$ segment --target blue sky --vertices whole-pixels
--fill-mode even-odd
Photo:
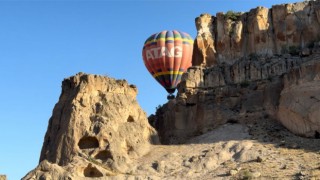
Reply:
[[[152,77],[144,67],[141,52],[144,41],[152,34],[164,30],[180,30],[188,33],[194,38],[196,34],[194,19],[202,13],[208,13],[213,14],[230,10],[239,11],[247,11],[258,6],[271,7],[272,4],[277,4],[296,1],[291,0],[170,0],[106,1],[7,1],[0,0],[0,76],[1,80],[0,97],[0,174],[6,174],[9,180],[21,179],[26,173],[35,168],[38,163],[43,140],[53,108],[59,97],[61,90],[61,80],[80,72],[105,75],[118,79],[126,79],[130,84],[134,84],[139,88],[138,101],[148,115],[154,113],[157,106],[166,102],[167,93]]]

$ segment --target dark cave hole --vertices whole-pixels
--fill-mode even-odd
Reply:
[[[82,149],[98,148],[99,147],[99,143],[97,138],[96,137],[89,136],[81,138],[78,144],[79,148]]]

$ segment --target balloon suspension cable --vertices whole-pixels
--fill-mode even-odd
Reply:
[[[171,100],[175,98],[174,94],[169,94],[167,97],[168,100]]]

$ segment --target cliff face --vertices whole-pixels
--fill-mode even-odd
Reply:
[[[320,26],[320,1],[306,1],[293,4],[275,5],[270,9],[262,7],[255,8],[245,13],[229,12],[225,14],[221,13],[217,13],[215,17],[205,13],[196,19],[196,25],[198,32],[195,42],[193,65],[201,65],[209,66],[223,63],[232,64],[240,58],[255,55],[272,56],[276,54],[284,54],[290,52],[296,52],[302,50],[307,53],[308,49],[313,47],[314,43],[320,40],[319,32]]]
[[[135,159],[149,152],[151,143],[158,143],[157,132],[149,125],[146,115],[136,101],[137,90],[134,85],[130,85],[124,80],[117,80],[102,76],[81,74],[65,79],[62,83],[62,92],[59,99],[59,102],[55,105],[52,116],[49,121],[47,132],[45,136],[40,158],[40,163],[38,167],[27,175],[24,179],[37,179],[46,178],[60,179],[57,177],[76,179],[80,177],[102,177],[107,175],[111,175],[126,171]]]
[[[284,84],[284,87],[280,95],[280,100],[278,110],[278,118],[283,124],[286,127],[294,133],[300,135],[311,137],[320,138],[320,94],[319,96],[320,88],[320,60],[316,58],[316,61],[309,62],[305,64],[299,68],[293,70],[284,76],[283,80]]]
[[[219,12],[215,17],[205,13],[196,19],[196,25],[198,32],[195,42],[193,58],[193,66],[183,75],[183,79],[179,85],[177,97],[161,107],[153,118],[162,142],[167,144],[174,143],[180,143],[197,134],[201,134],[228,122],[236,122],[245,123],[250,121],[248,117],[252,114],[270,117],[281,121],[284,126],[296,134],[308,137],[319,137],[320,128],[319,89],[320,59],[319,50],[320,25],[319,21],[320,1],[310,1],[293,4],[277,5],[270,9],[259,7],[247,13],[241,13],[229,12],[225,14]]]

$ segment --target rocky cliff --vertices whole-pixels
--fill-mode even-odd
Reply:
[[[320,26],[320,1],[305,1],[300,3],[275,5],[270,9],[262,7],[258,7],[245,13],[229,11],[226,13],[217,13],[215,17],[208,14],[203,14],[195,20],[198,33],[195,42],[193,65],[199,65],[210,66],[223,63],[234,64],[240,58],[251,56],[261,55],[268,57],[278,54],[295,53],[301,52],[308,54],[314,43],[320,40],[319,32]]]
[[[249,113],[258,113],[262,116],[269,116],[282,122],[284,126],[296,134],[308,137],[319,137],[320,111],[319,97],[320,57],[319,51],[320,23],[319,19],[320,1],[305,1],[300,3],[279,5],[275,5],[270,9],[260,7],[253,9],[246,13],[239,13],[230,11],[226,13],[218,13],[215,17],[205,13],[195,20],[198,33],[196,38],[193,59],[193,66],[184,75],[178,89],[177,97],[161,107],[151,119],[158,130],[162,142],[167,144],[183,142],[194,135],[206,132],[228,122],[246,122]]]
[[[278,119],[283,123],[283,125],[296,134],[305,136],[309,137],[320,138],[320,94],[319,96],[320,88],[320,59],[315,57],[315,60],[304,64],[298,68],[295,69],[284,75],[283,80],[283,88],[281,92],[280,97],[277,115]]]
[[[6,180],[6,178],[7,180],[6,175],[0,175],[0,180]]]
[[[80,73],[72,77],[65,79],[62,83],[62,91],[58,102],[55,106],[53,112],[52,117],[50,118],[41,153],[39,166],[33,171],[28,174],[24,179],[78,179],[82,177],[103,177],[125,172],[136,159],[149,152],[151,144],[158,144],[158,136],[154,129],[149,124],[145,112],[141,109],[136,100],[137,89],[134,85],[130,85],[124,80],[116,80],[111,78],[100,76]]]

